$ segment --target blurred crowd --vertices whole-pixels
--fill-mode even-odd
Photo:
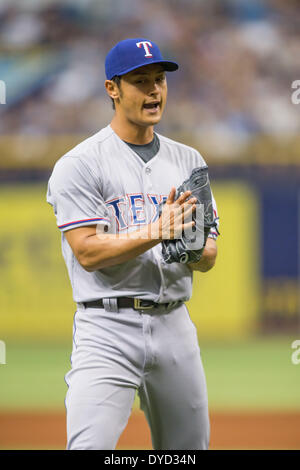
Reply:
[[[91,134],[107,124],[114,111],[104,89],[104,61],[106,53],[119,40],[130,37],[146,37],[158,43],[165,56],[178,62],[181,67],[178,72],[168,74],[169,98],[165,115],[157,130],[171,137],[180,134],[193,135],[195,139],[212,139],[220,150],[234,142],[246,142],[256,134],[265,134],[280,138],[298,134],[300,130],[300,107],[291,103],[292,82],[300,78],[300,2],[295,0],[120,0],[26,1],[3,0],[0,5],[0,79],[5,79],[7,86],[7,105],[0,105],[0,129],[2,134]]]

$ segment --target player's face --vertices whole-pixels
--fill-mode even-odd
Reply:
[[[127,119],[135,124],[143,126],[149,126],[157,124],[161,119],[166,102],[167,96],[167,85],[165,72],[162,66],[158,64],[151,64],[137,69],[122,76],[120,88],[120,93],[119,98],[116,104],[116,111],[124,114]]]

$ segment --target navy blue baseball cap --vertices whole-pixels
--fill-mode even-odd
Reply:
[[[158,63],[162,65],[166,71],[174,71],[178,69],[178,65],[176,62],[165,60],[162,56],[158,46],[154,42],[144,38],[135,38],[131,39],[125,39],[116,44],[108,53],[105,60],[105,70],[107,79],[110,80],[115,76],[120,76],[140,67],[154,63]]]

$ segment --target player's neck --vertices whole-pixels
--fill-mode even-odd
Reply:
[[[116,134],[123,140],[129,143],[140,145],[144,145],[150,143],[153,139],[153,126],[140,126],[131,122],[121,120],[116,114],[110,124],[111,127]]]

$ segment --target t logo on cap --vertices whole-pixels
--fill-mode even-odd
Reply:
[[[145,51],[145,57],[152,57],[152,55],[149,49],[150,46],[152,49],[152,45],[151,42],[147,41],[140,41],[142,42],[137,42],[136,45],[138,48],[142,48],[140,47],[143,46]]]
[[[105,70],[107,79],[110,80],[115,76],[121,76],[130,72],[140,67],[152,64],[161,64],[161,65],[165,71],[174,71],[178,69],[178,65],[176,62],[164,59],[161,54],[158,45],[154,42],[142,37],[136,38],[128,38],[117,43],[108,53],[105,60]]]

